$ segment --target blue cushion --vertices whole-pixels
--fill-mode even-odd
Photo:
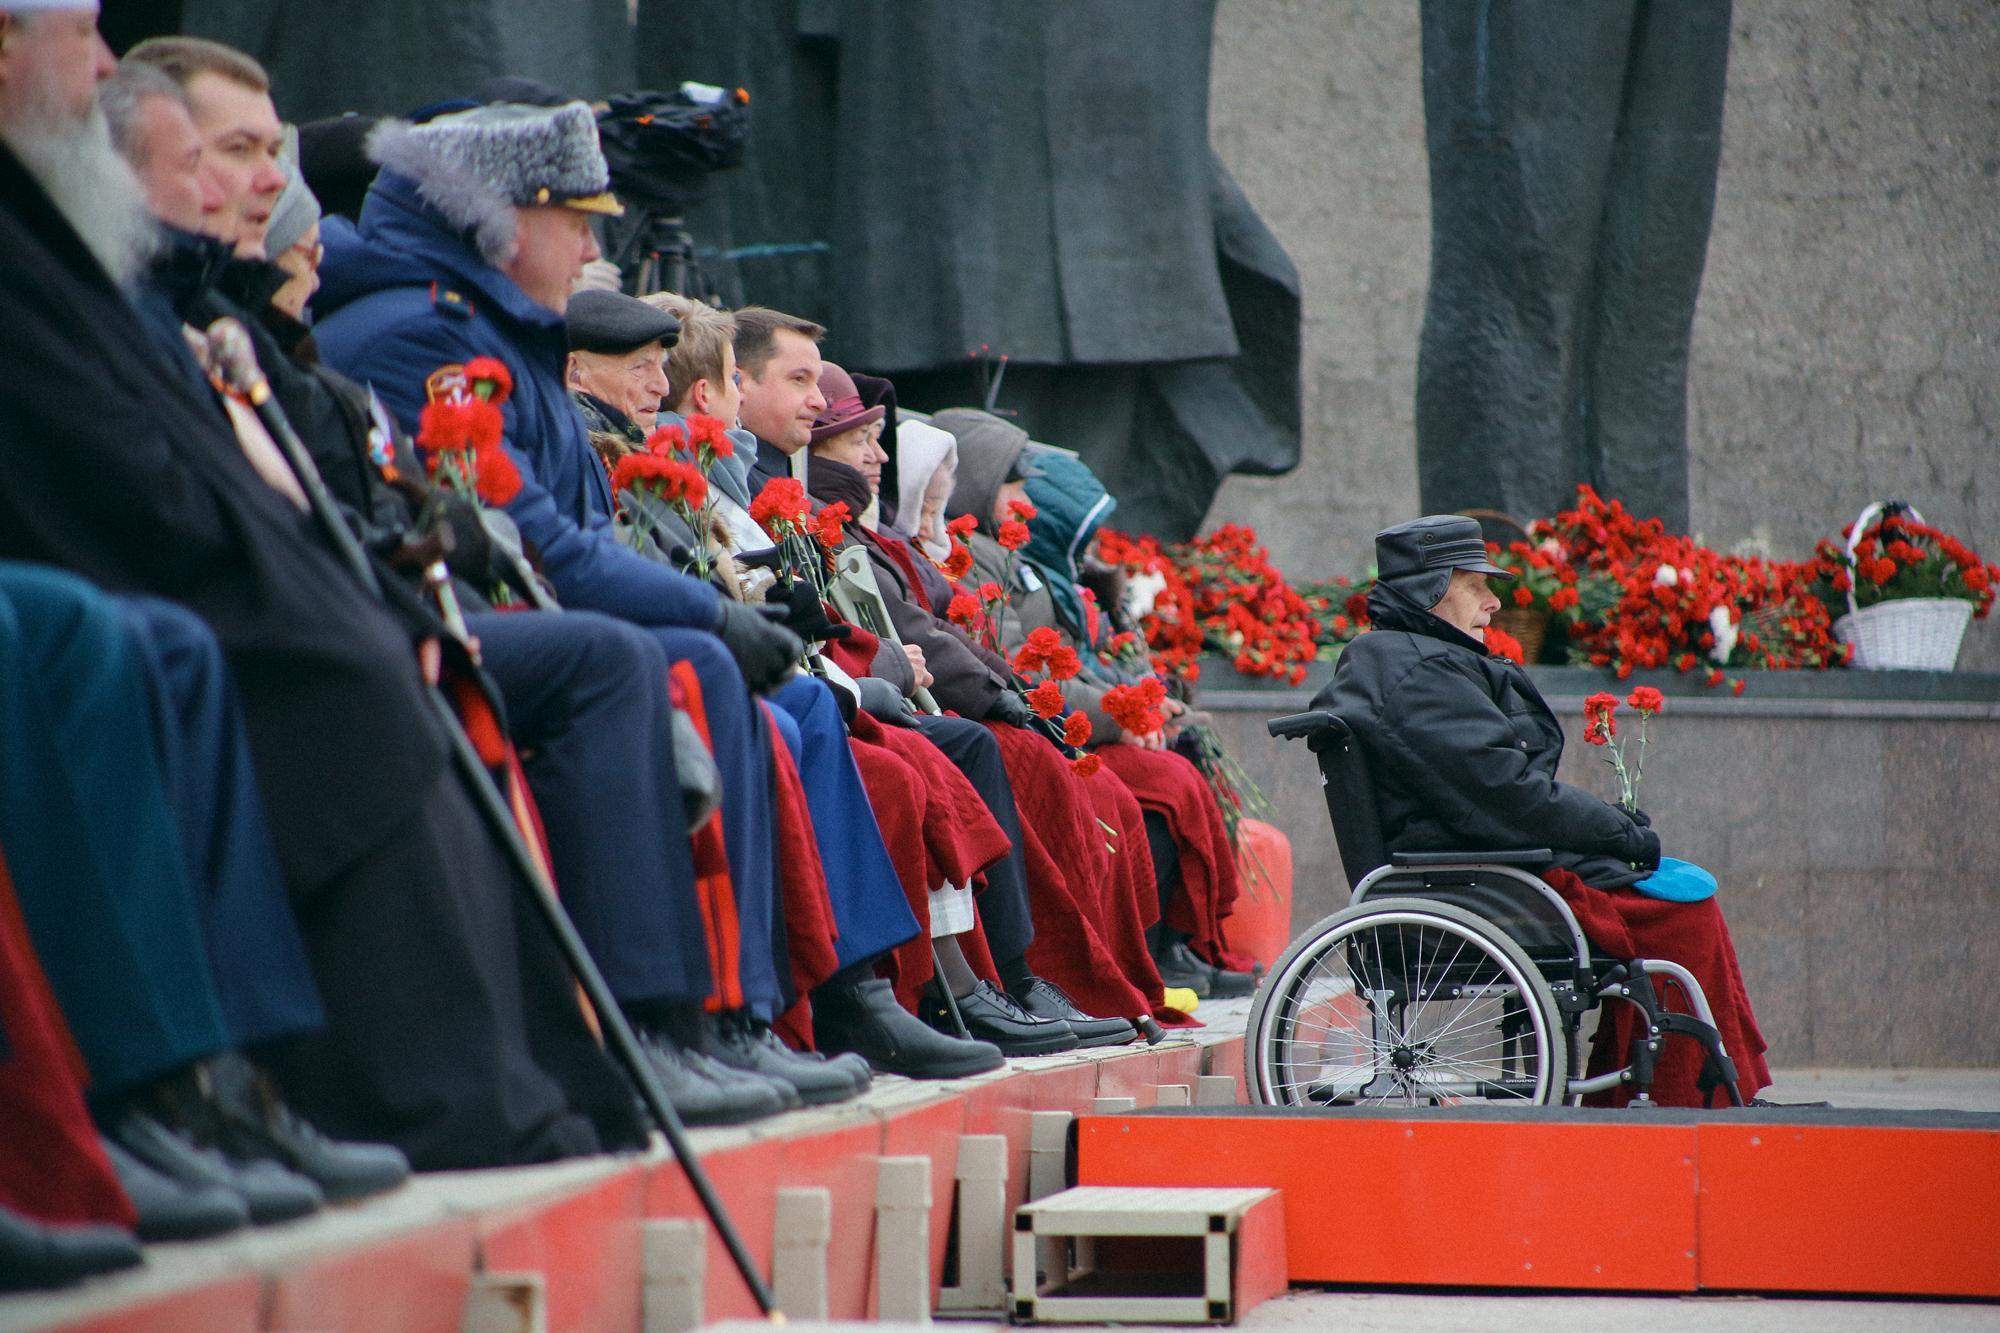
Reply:
[[[1651,875],[1632,886],[1640,892],[1659,899],[1680,902],[1698,902],[1712,897],[1717,892],[1717,881],[1712,873],[1693,863],[1669,857],[1662,857],[1659,868]]]

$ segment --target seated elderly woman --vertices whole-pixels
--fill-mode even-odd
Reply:
[[[1487,650],[1481,632],[1500,603],[1486,580],[1513,576],[1489,563],[1479,526],[1472,518],[1435,515],[1386,529],[1375,538],[1379,579],[1368,600],[1373,629],[1343,650],[1333,681],[1312,702],[1339,715],[1355,731],[1370,765],[1384,844],[1390,852],[1484,848],[1551,848],[1555,858],[1536,872],[1561,895],[1594,945],[1618,956],[1667,958],[1689,969],[1705,992],[1746,1098],[1770,1083],[1763,1038],[1750,1006],[1726,924],[1713,896],[1680,902],[1661,895],[1678,892],[1660,875],[1661,839],[1643,812],[1611,804],[1556,779],[1564,732],[1525,669]],[[1703,1056],[1694,1041],[1668,1041],[1651,1086],[1655,1101],[1672,1105],[1703,1105],[1697,1083]],[[1589,1072],[1594,1075],[1623,1065],[1639,1011],[1620,1003],[1606,1008],[1593,1043]],[[1663,1002],[1686,1013],[1685,995],[1664,986]],[[1629,1087],[1621,1087],[1610,1100],[1629,1100]]]

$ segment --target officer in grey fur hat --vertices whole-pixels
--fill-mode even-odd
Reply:
[[[957,1076],[1000,1064],[996,1048],[934,1034],[897,1005],[868,962],[918,934],[854,767],[838,707],[821,681],[793,674],[804,644],[759,606],[719,598],[713,587],[635,553],[613,535],[611,488],[561,376],[569,346],[562,312],[583,266],[599,256],[589,217],[616,209],[590,109],[573,101],[553,107],[501,104],[442,115],[421,125],[393,121],[372,132],[369,149],[381,166],[354,231],[329,226],[321,292],[315,300],[316,338],[326,362],[373,387],[402,422],[413,428],[442,371],[484,355],[503,361],[513,376],[505,439],[523,473],[521,491],[506,507],[566,606],[597,610],[639,624],[698,673],[724,787],[725,835],[742,928],[741,980],[753,1021],[739,1030],[745,1062],[768,1063],[792,1079],[764,1022],[784,1008],[773,902],[773,777],[757,714],[744,688],[769,693],[785,740],[817,758],[800,769],[828,881],[841,889],[833,904],[842,973],[815,992],[815,1008],[865,1011],[869,1058],[897,1072]]]

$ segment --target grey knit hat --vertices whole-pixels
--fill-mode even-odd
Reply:
[[[381,166],[411,180],[425,200],[457,228],[477,235],[484,249],[496,242],[512,242],[514,207],[557,206],[616,216],[624,210],[609,190],[609,169],[599,146],[595,116],[586,103],[575,101],[552,107],[499,103],[444,115],[421,124],[385,120],[368,138],[369,155]]]
[[[286,175],[286,184],[273,209],[266,232],[265,245],[267,257],[273,259],[291,249],[322,217],[321,205],[300,172],[297,128],[287,126],[278,164]]]
[[[1031,442],[1023,428],[982,410],[970,408],[951,408],[935,413],[930,422],[955,437],[958,447],[958,467],[956,484],[946,509],[950,518],[971,513],[983,524],[990,523],[994,501],[1002,485],[1022,475],[1025,454]]]

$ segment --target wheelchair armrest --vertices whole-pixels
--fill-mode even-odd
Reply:
[[[1347,728],[1334,713],[1324,710],[1313,710],[1307,712],[1279,717],[1267,721],[1267,731],[1273,738],[1294,739],[1312,736],[1320,732],[1331,729],[1344,733]]]
[[[1530,866],[1547,864],[1554,858],[1551,849],[1477,850],[1430,852],[1400,852],[1391,854],[1391,865],[1400,868],[1420,868],[1444,865],[1481,864]]]

